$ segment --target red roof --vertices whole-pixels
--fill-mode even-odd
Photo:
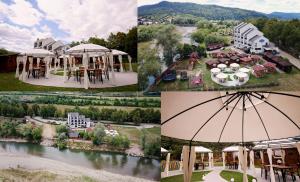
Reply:
[[[254,67],[253,65],[253,70],[256,71],[264,71],[266,69],[264,67],[259,65],[255,65]]]

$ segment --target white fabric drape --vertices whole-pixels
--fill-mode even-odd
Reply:
[[[29,69],[32,73],[33,67],[33,57],[29,57],[28,60],[29,58]]]
[[[106,56],[104,54],[102,57],[103,65],[104,70],[106,67]]]
[[[267,151],[268,156],[269,160],[270,168],[270,176],[271,182],[275,182],[275,177],[273,167],[272,161],[272,157],[273,153],[271,148],[268,148]]]
[[[181,172],[183,168],[183,151],[182,151],[180,161],[180,163],[179,166],[180,164],[179,169]]]
[[[212,166],[212,153],[208,153],[209,163],[209,167],[211,170]]]
[[[37,67],[41,66],[40,65],[40,59],[41,58],[37,57]]]
[[[252,171],[253,176],[255,177],[256,175],[255,167],[254,160],[254,152],[252,149],[250,152],[250,168]]]
[[[93,67],[95,70],[96,66],[96,57],[93,57]]]
[[[285,156],[286,154],[285,149],[281,149],[282,157],[282,163],[285,164]]]
[[[260,152],[261,163],[264,164],[264,157],[262,149]]]
[[[243,149],[240,145],[238,148],[238,170],[242,170],[242,166],[243,156]]]
[[[191,182],[191,179],[194,165],[196,157],[195,152],[195,148],[193,145],[191,148],[191,152],[189,146],[183,146],[183,166],[184,178],[184,182]],[[189,154],[190,152],[190,156],[189,158]]]
[[[15,78],[19,78],[20,74],[19,76],[19,66],[20,62],[20,58],[19,55],[16,59],[17,65],[16,71]]]
[[[66,71],[67,67],[67,59],[65,55],[63,56],[64,70],[64,82],[68,81],[67,80],[67,75]]]
[[[89,85],[89,81],[88,74],[87,70],[88,68],[89,57],[87,53],[84,53],[83,55],[83,59],[84,73],[84,88],[87,89],[88,89]]]
[[[51,60],[52,59],[48,56],[44,58],[46,63],[46,78],[49,78],[50,72],[50,66],[49,65]]]
[[[168,176],[169,172],[169,168],[170,158],[170,153],[168,153],[166,159],[165,171],[164,171],[166,176]]]
[[[199,154],[201,155],[201,161],[203,164],[204,158],[204,153]]]
[[[115,83],[115,74],[114,70],[113,55],[111,51],[109,54],[109,59],[111,67],[111,84],[114,85]]]
[[[225,168],[225,152],[222,152],[223,165],[224,170]]]
[[[128,55],[129,67],[129,71],[132,72],[133,71],[132,68],[132,62],[131,64],[132,59],[131,56]]]
[[[118,55],[118,57],[120,64],[120,72],[124,72],[122,61],[122,55]]]
[[[57,73],[57,65],[56,67],[58,60],[58,58],[55,58],[54,65],[54,73]]]
[[[21,78],[21,80],[25,81],[26,79],[26,68],[27,60],[27,56],[23,56],[23,68]]]
[[[243,176],[243,182],[248,182],[247,169],[247,152],[246,147],[244,147],[242,148],[243,152],[242,154],[243,156],[242,164]]]
[[[211,154],[211,164],[213,168],[214,166],[214,157],[212,152]]]
[[[300,156],[300,142],[299,142],[294,145],[298,148],[297,149]]]

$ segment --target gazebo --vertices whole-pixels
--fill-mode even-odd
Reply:
[[[66,54],[70,55],[68,61],[64,55],[64,78],[65,82],[67,80],[66,76],[67,62],[67,60],[69,64],[74,66],[73,61],[72,63],[73,57],[74,56],[78,56],[82,57],[82,62],[84,69],[84,88],[87,89],[89,88],[88,70],[90,57],[91,59],[92,57],[95,64],[96,58],[100,59],[100,55],[101,56],[104,63],[104,69],[108,70],[108,64],[110,64],[111,68],[111,84],[115,84],[115,75],[114,70],[113,55],[112,51],[105,47],[99,45],[93,44],[82,44],[75,46],[66,51]]]
[[[213,77],[214,77],[220,73],[222,71],[218,68],[213,68],[210,70]]]
[[[132,66],[131,62],[132,58],[131,57],[128,53],[114,49],[112,49],[112,53],[114,57],[117,56],[120,63],[120,71],[123,72],[124,72],[123,64],[122,61],[122,57],[127,55],[128,60],[129,64],[129,71],[132,71]]]
[[[201,161],[205,168],[204,161],[205,154],[209,154],[208,155],[209,168],[212,168],[213,166],[213,151],[209,149],[202,146],[195,146],[195,151],[196,155],[198,153],[200,153],[201,157]]]
[[[49,65],[51,60],[54,55],[53,53],[47,50],[41,49],[29,49],[19,54],[21,55],[17,57],[17,64],[16,73],[15,77],[20,79],[19,80],[25,81],[29,75],[29,73],[32,73],[34,69],[41,69],[40,68],[40,61],[42,60],[45,64],[45,75],[46,79],[49,75],[50,73],[50,65]],[[21,62],[23,65],[23,69],[21,75],[19,73],[19,66]],[[36,68],[33,67],[33,58],[35,58],[37,59],[37,63]],[[27,67],[27,63],[29,63],[28,70]]]
[[[232,157],[237,157],[238,159],[238,169],[241,170],[242,160],[239,159],[242,159],[242,153],[243,151],[239,149],[242,147],[236,146],[229,146],[231,147],[227,147],[222,150],[223,167],[225,170],[226,164],[226,154],[230,153],[234,156]],[[246,148],[246,151],[250,150]]]

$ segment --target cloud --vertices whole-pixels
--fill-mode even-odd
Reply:
[[[40,12],[36,9],[34,9],[30,3],[30,2],[22,0],[13,0],[13,3],[10,5],[8,5],[2,2],[0,2],[0,15],[1,19],[5,17],[9,19],[12,22],[16,24],[30,27],[39,23],[43,16],[41,12]]]
[[[19,52],[28,49],[33,48],[34,41],[39,37],[51,37],[52,35],[50,31],[45,27],[44,26],[45,31],[41,32],[36,29],[37,28],[23,28],[11,25],[6,23],[0,22],[0,33],[1,37],[0,42],[0,47],[5,49]]]
[[[38,7],[45,15],[46,19],[57,23],[59,26],[58,28],[64,31],[70,35],[64,39],[71,40],[76,40],[87,39],[88,37],[97,35],[99,37],[107,38],[111,32],[116,32],[120,31],[125,32],[137,24],[137,19],[136,0],[113,0],[115,1],[107,0],[52,0],[50,4],[48,0],[37,0]]]

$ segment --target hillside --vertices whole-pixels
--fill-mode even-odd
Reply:
[[[205,18],[209,20],[223,20],[228,19],[237,20],[241,20],[249,18],[261,18],[268,17],[264,14],[259,12],[234,8],[225,7],[214,5],[207,5],[191,3],[184,3],[172,2],[162,1],[162,2],[152,5],[148,5],[142,6],[138,8],[138,16],[159,15],[192,15],[197,17],[201,17]]]
[[[252,18],[266,18],[289,19],[300,19],[300,13],[296,13],[274,12],[269,14],[265,14],[265,13],[248,10],[243,9],[226,7],[215,5],[208,5],[192,3],[187,3],[173,2],[163,1],[156,4],[142,6],[138,8],[138,16],[150,16],[158,19],[166,16],[170,15],[174,16],[179,15],[189,16],[194,18],[199,17],[205,18],[209,20],[242,20]]]

